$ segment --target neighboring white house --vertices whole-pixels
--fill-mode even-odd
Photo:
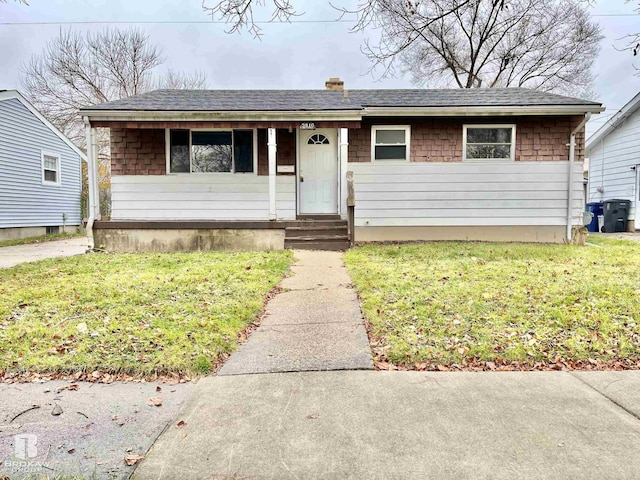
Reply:
[[[50,123],[16,90],[0,90],[0,240],[35,236],[77,228],[81,223],[81,193],[82,187],[81,168],[82,160],[86,160],[85,155],[67,138]]]
[[[588,202],[599,202],[610,199],[625,199],[632,202],[631,208],[628,220],[628,230],[632,231],[640,227],[640,209],[635,206],[640,197],[640,153],[640,92],[635,97],[613,116],[586,141],[586,155],[589,159],[589,175]]]

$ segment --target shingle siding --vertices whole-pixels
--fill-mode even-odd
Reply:
[[[111,159],[111,175],[166,175],[166,162],[165,129],[124,129],[112,127],[110,131]]]
[[[78,154],[72,149],[34,115],[17,99],[0,100],[0,228],[55,226],[63,226],[63,214],[67,215],[65,225],[81,225],[81,160]],[[42,185],[41,155],[42,151],[61,156],[61,185]]]
[[[583,117],[579,116],[569,116],[567,117],[523,117],[471,118],[375,119],[363,121],[362,128],[349,130],[349,162],[369,162],[371,158],[371,126],[388,124],[397,125],[411,125],[411,162],[462,162],[463,124],[516,124],[516,161],[568,161],[569,151],[568,144],[571,131],[579,124]],[[584,161],[584,130],[578,133],[576,140],[576,161]]]

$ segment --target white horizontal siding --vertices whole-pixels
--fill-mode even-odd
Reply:
[[[636,194],[635,190],[636,174],[632,167],[640,164],[640,111],[636,111],[628,119],[600,141],[587,153],[589,160],[589,180],[588,201],[594,202],[617,198],[630,200],[632,206],[629,217],[632,220],[635,216],[635,206]],[[602,189],[602,193],[597,190]]]
[[[348,168],[353,171],[356,201],[356,226],[475,226],[534,225],[555,226],[566,225],[568,190],[567,177],[569,162],[525,162],[472,164],[461,163],[418,163],[391,165],[364,163],[350,163]],[[574,224],[581,222],[584,200],[582,181],[582,163],[574,163]]]
[[[112,195],[112,219],[117,220],[269,220],[269,206],[268,177],[252,175],[208,175],[188,174],[184,175],[141,176],[113,176],[111,181]],[[276,184],[276,203],[278,219],[295,219],[296,213],[295,176],[278,176]]]
[[[9,99],[0,102],[0,228],[54,226],[63,225],[63,214],[66,215],[66,225],[79,225],[81,221],[80,205],[81,187],[81,159],[74,151],[34,115],[18,99]],[[61,185],[42,185],[41,152],[43,151],[61,156]]]

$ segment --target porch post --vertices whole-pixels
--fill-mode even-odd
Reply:
[[[100,214],[99,201],[97,164],[96,133],[95,128],[92,128],[88,117],[84,117],[85,132],[87,167],[88,206],[86,231],[90,247],[94,248],[93,229],[93,222],[100,219]]]
[[[94,199],[94,203],[92,212],[92,216],[97,220],[101,219],[100,199],[99,184],[99,162],[97,133],[95,128],[91,128],[91,146],[93,171],[92,182]]]
[[[348,213],[347,202],[347,187],[346,174],[348,170],[348,128],[339,128],[339,148],[338,152],[339,158],[340,197],[340,213],[343,218]]]
[[[276,206],[276,153],[277,149],[276,136],[276,128],[268,128],[268,163],[269,185],[269,219],[274,221],[277,217]]]

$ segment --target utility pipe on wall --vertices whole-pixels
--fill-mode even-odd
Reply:
[[[572,239],[572,223],[573,217],[572,213],[573,207],[572,208],[573,198],[573,174],[575,158],[575,145],[576,135],[585,125],[591,117],[591,113],[587,113],[584,118],[576,128],[572,131],[570,136],[569,153],[568,182],[568,195],[567,218],[567,233],[566,231],[567,242],[570,243]]]

